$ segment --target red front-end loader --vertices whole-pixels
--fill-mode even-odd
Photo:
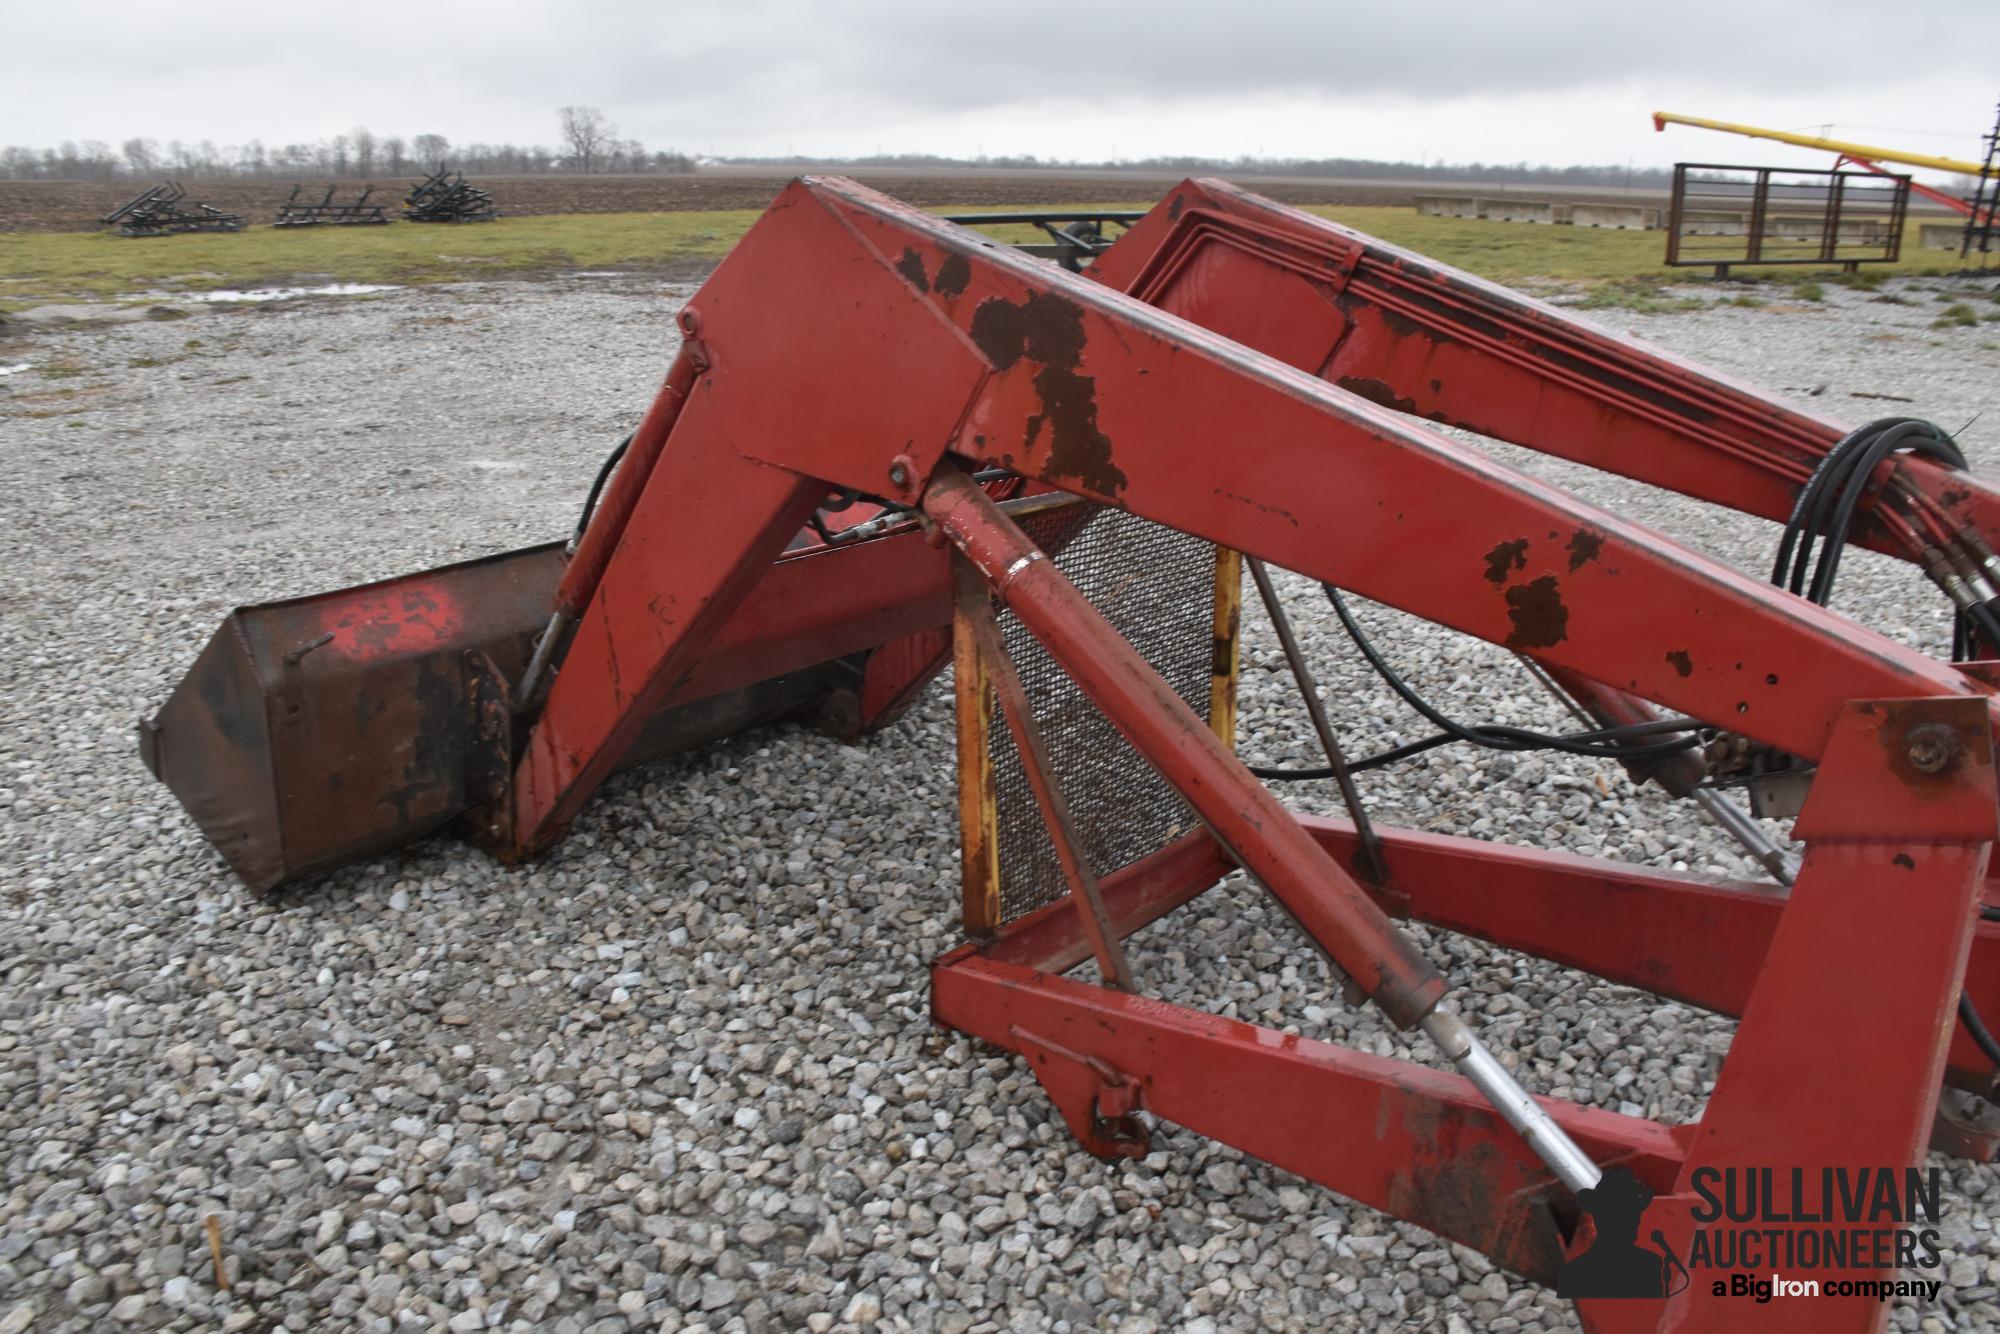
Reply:
[[[1616,1167],[1653,1193],[1646,1225],[1678,1256],[1698,1225],[1693,1183],[1729,1167],[1917,1164],[1932,1140],[1988,1157],[1992,1142],[1940,1110],[1941,1090],[1992,1091],[1997,1048],[1979,1016],[2000,1014],[2000,926],[1986,920],[1996,801],[1992,762],[2000,499],[1934,427],[1902,418],[1852,429],[1448,267],[1214,181],[1184,182],[1077,274],[835,178],[794,182],[679,314],[682,348],[576,541],[234,614],[141,737],[145,759],[258,893],[449,829],[508,861],[548,848],[614,770],[775,718],[805,716],[847,736],[887,724],[947,661],[955,662],[965,943],[933,966],[936,1020],[1024,1056],[1082,1144],[1104,1157],[1145,1153],[1148,1117],[1185,1125],[1547,1281],[1591,1238],[1577,1200]],[[1516,651],[1596,724],[1572,741],[1705,803],[1784,883],[1725,883],[1370,823],[1265,568],[1275,565]],[[1454,1010],[1446,983],[1397,919],[1469,935],[1740,1019],[1706,1114],[1683,1126],[1532,1096]],[[1349,997],[1428,1035],[1458,1074],[1270,1031],[1149,997],[1121,942],[1241,869],[1272,895],[1334,967]],[[1297,817],[1233,753],[1235,629],[1246,567],[1294,666],[1353,819]],[[1506,466],[1431,423],[1445,423],[1787,524],[1774,584],[1761,582]],[[1888,641],[1822,605],[1846,542],[1915,561],[1955,602],[1963,661],[1943,662]],[[1880,1302],[1714,1303],[1704,1282],[1657,1300],[1582,1299],[1588,1328],[1878,1328]],[[1796,867],[1720,791],[1740,783],[1769,811],[1798,804]],[[1889,1278],[1895,1258],[1858,1252],[1830,1278]],[[1803,1185],[1778,1171],[1779,1209]],[[1865,1064],[1827,1058],[1824,1033]]]

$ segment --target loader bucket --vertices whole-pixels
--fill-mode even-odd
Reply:
[[[499,845],[506,779],[513,760],[506,684],[519,679],[564,568],[562,543],[549,543],[349,589],[237,609],[227,618],[157,715],[140,723],[140,754],[250,889],[259,893],[400,847],[453,825],[477,842]],[[841,680],[842,662],[805,666],[659,711],[620,765],[639,763],[785,716],[824,698]]]

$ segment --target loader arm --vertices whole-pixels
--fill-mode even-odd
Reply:
[[[1245,192],[1223,181],[1185,181],[1098,259],[1089,276],[1387,407],[1587,465],[1774,521],[1787,519],[1805,479],[1850,427],[1640,340],[1616,334],[1541,301],[1310,213]],[[1970,525],[1990,548],[2000,537],[2000,493],[1982,479],[1903,456],[1900,474],[1958,524]],[[1855,540],[1901,558],[1914,553],[1875,522],[1863,522]]]
[[[1189,180],[1170,193],[1087,270],[1087,276],[1398,412],[1441,421],[1777,521],[1790,513],[1801,485],[1847,428],[1752,387],[1442,263],[1214,180]],[[688,376],[680,360],[640,434],[645,466],[621,470],[600,522],[594,523],[565,580],[558,614],[572,617],[590,593],[623,529],[663,434],[647,431],[678,411]],[[1988,547],[2000,534],[2000,495],[1978,479],[1907,455],[1886,465],[1936,503],[1940,521],[1970,528]],[[941,633],[904,640],[922,649],[882,655],[870,670],[875,686],[905,699],[944,664]],[[1901,530],[1879,524],[1864,509],[1854,540],[1908,559],[1921,553]],[[1636,685],[1628,679],[1607,687],[1629,702]],[[1515,639],[1512,646],[1542,657],[1538,647]],[[863,723],[879,716],[864,700]],[[707,346],[691,331],[697,357]]]
[[[1159,308],[1003,249],[847,181],[808,178],[791,186],[692,300],[684,319],[706,363],[636,500],[619,548],[606,564],[515,778],[515,826],[524,852],[553,840],[819,499],[840,487],[916,501],[947,454],[969,465],[1007,468],[1509,647],[1802,756],[1817,756],[1846,701],[1911,695],[1986,695],[1969,677],[1533,479],[1396,411]],[[817,311],[822,318],[774,322],[761,314],[782,301]]]

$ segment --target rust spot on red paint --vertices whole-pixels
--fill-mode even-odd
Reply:
[[[1509,616],[1514,628],[1505,643],[1514,648],[1552,647],[1564,641],[1567,633],[1567,609],[1561,598],[1559,585],[1554,575],[1545,575],[1526,584],[1507,589],[1505,595]]]
[[[895,266],[896,270],[913,286],[920,292],[929,292],[930,286],[921,256],[911,247],[906,246]]]
[[[1020,358],[1025,350],[1026,338],[1021,307],[1002,298],[994,297],[980,303],[974,312],[969,332],[969,336],[991,365],[1000,372],[1010,369]]]
[[[1440,341],[1437,331],[1422,323],[1405,315],[1399,311],[1385,307],[1371,307],[1370,310],[1390,332],[1400,338],[1422,338],[1433,342]]]
[[[1692,659],[1688,650],[1682,649],[1666,652],[1665,657],[1682,678],[1691,676],[1693,669]]]
[[[953,297],[961,295],[969,284],[971,272],[968,260],[963,255],[951,254],[941,263],[932,285],[934,290],[942,296]]]
[[[1567,547],[1570,553],[1569,568],[1573,573],[1590,561],[1598,559],[1605,539],[1603,535],[1587,529],[1578,529],[1573,535]]]
[[[1128,479],[1112,460],[1113,443],[1098,426],[1094,379],[1080,372],[1085,339],[1081,307],[1055,293],[1031,293],[1017,304],[996,297],[981,303],[975,311],[969,335],[997,370],[1008,370],[1024,357],[1042,366],[1032,380],[1042,410],[1026,419],[1023,443],[1033,446],[1047,426],[1047,468],[1050,474],[1074,478],[1092,492],[1110,498],[1122,491]]]
[[[1530,541],[1524,537],[1499,543],[1487,554],[1485,576],[1489,581],[1502,585],[1513,571],[1525,568],[1525,555]]]
[[[1418,407],[1413,398],[1396,395],[1392,387],[1382,380],[1368,377],[1342,376],[1335,382],[1338,386],[1379,405],[1412,415],[1420,415]]]

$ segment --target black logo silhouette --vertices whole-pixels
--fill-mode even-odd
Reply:
[[[1595,1221],[1595,1236],[1587,1250],[1564,1263],[1558,1273],[1557,1292],[1564,1299],[1663,1298],[1681,1290],[1671,1284],[1672,1269],[1680,1269],[1684,1288],[1688,1273],[1658,1230],[1651,1233],[1658,1250],[1639,1245],[1636,1239],[1643,1212],[1653,1198],[1652,1190],[1621,1165],[1605,1170],[1598,1184],[1577,1194],[1578,1203]]]

